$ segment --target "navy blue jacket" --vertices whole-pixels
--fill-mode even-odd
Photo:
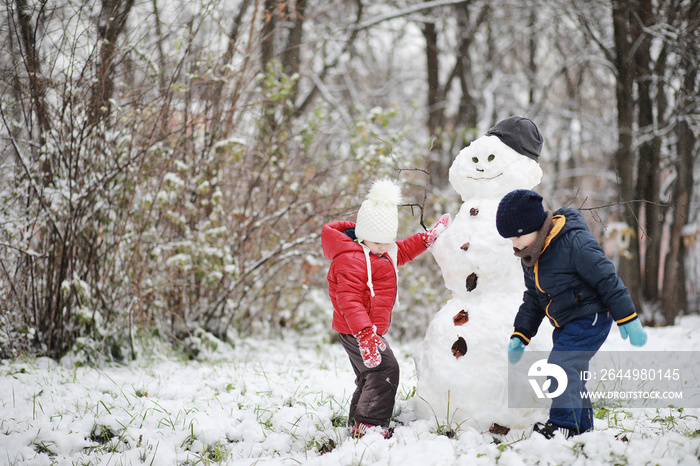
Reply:
[[[526,290],[514,323],[515,330],[513,335],[527,344],[536,333],[546,315],[554,327],[562,327],[574,319],[601,312],[608,312],[619,325],[638,318],[629,291],[616,273],[614,266],[591,233],[581,213],[577,209],[563,208],[554,212],[553,227],[544,244],[543,251],[534,267],[523,266]]]

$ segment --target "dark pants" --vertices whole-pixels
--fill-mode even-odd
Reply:
[[[356,376],[356,388],[351,401],[348,419],[348,423],[351,427],[356,421],[379,426],[388,427],[392,415],[399,382],[399,365],[386,339],[382,338],[386,345],[386,350],[381,351],[382,360],[379,366],[372,368],[367,368],[363,362],[357,341],[352,335],[339,334],[340,340],[349,357],[351,364]]]
[[[587,391],[581,372],[588,370],[590,361],[603,344],[607,337],[613,320],[608,313],[599,313],[577,319],[566,324],[561,328],[555,328],[553,335],[553,348],[548,359],[549,364],[555,364],[562,368],[567,373],[568,383],[566,389],[560,396],[553,398],[550,413],[550,421],[559,426],[566,427],[580,433],[593,429],[593,413],[592,404],[589,398],[581,395]],[[552,379],[552,385],[550,392],[556,391],[556,379]]]

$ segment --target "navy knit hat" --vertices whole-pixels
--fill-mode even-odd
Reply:
[[[513,149],[520,154],[529,157],[537,162],[543,145],[544,139],[534,122],[522,116],[512,116],[499,122],[486,132],[486,135],[495,135],[505,144]]]
[[[546,214],[542,204],[543,198],[537,193],[530,190],[520,189],[509,192],[500,202],[497,211],[496,219],[497,229],[500,235],[505,238],[511,238],[521,236],[539,230],[542,226],[546,219]]]

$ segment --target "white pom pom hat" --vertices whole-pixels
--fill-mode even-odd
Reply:
[[[366,198],[358,211],[355,232],[356,237],[361,241],[367,240],[378,243],[393,243],[396,239],[398,228],[398,204],[402,203],[401,189],[396,183],[389,179],[381,179],[374,182]]]

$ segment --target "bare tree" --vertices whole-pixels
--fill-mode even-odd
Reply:
[[[652,37],[648,32],[656,19],[651,0],[639,0],[639,20],[632,23],[633,35],[636,39],[638,46],[635,56],[635,77],[638,94],[638,126],[641,138],[639,146],[638,180],[634,198],[648,201],[635,209],[637,216],[644,212],[644,228],[640,237],[647,251],[644,256],[643,279],[644,280],[642,290],[644,299],[650,302],[659,301],[659,285],[662,233],[660,187],[661,183],[660,158],[661,139],[656,130],[660,125],[655,120],[653,91],[654,73],[651,53]],[[665,92],[664,88],[656,88],[657,92]],[[665,66],[659,62],[658,67]],[[661,60],[665,55],[660,55]],[[663,116],[663,112],[657,114]]]
[[[618,190],[622,216],[632,232],[629,253],[621,256],[618,270],[628,288],[637,309],[642,309],[641,290],[641,268],[637,222],[639,209],[635,199],[634,171],[629,168],[636,166],[633,142],[634,98],[634,77],[635,73],[634,50],[635,37],[632,36],[630,21],[634,11],[634,5],[629,1],[614,2],[612,9],[615,47],[613,60],[616,76],[618,147],[614,159],[614,166],[619,188]]]
[[[227,339],[230,331],[270,333],[285,327],[303,328],[317,323],[324,307],[308,297],[324,288],[324,263],[317,242],[324,221],[353,217],[365,185],[378,176],[395,175],[405,182],[406,194],[420,200],[421,214],[401,226],[414,232],[433,202],[442,209],[453,207],[446,192],[448,168],[454,155],[475,136],[474,130],[513,113],[526,113],[536,120],[547,140],[541,163],[555,182],[542,185],[554,198],[572,204],[577,196],[594,203],[594,227],[604,240],[605,227],[622,216],[629,230],[640,233],[622,254],[621,274],[637,299],[662,305],[666,322],[688,309],[684,293],[686,246],[682,233],[692,211],[698,130],[698,2],[639,0],[609,2],[438,0],[396,0],[389,2],[331,0],[327,2],[248,0],[177,3],[163,1],[103,0],[95,6],[81,2],[9,1],[3,23],[2,67],[0,228],[1,354],[25,348],[58,357],[68,351],[125,357],[137,350],[135,339],[154,330],[190,347],[192,334],[207,331]],[[442,295],[434,264],[427,254],[422,264],[404,275],[411,288],[408,322],[426,322]],[[409,324],[397,327],[401,335],[416,337],[421,329]],[[599,208],[599,203],[622,205],[615,209]],[[612,158],[610,171],[597,168]],[[609,112],[614,98],[618,112]]]
[[[124,30],[130,12],[135,0],[102,0],[97,26],[99,42],[99,59],[96,65],[96,73],[90,108],[90,123],[93,124],[110,114],[111,101],[113,95],[115,62],[117,51],[118,38]]]
[[[431,141],[428,168],[433,186],[445,186],[448,182],[448,171],[456,152],[471,141],[463,136],[465,128],[472,129],[477,126],[479,114],[477,101],[474,95],[477,91],[471,64],[472,45],[481,26],[488,18],[489,4],[471,1],[463,1],[446,11],[456,13],[455,36],[456,49],[449,51],[440,50],[438,33],[440,29],[432,17],[442,17],[436,12],[428,12],[428,18],[423,22],[422,31],[426,43],[427,97],[427,126]],[[459,104],[454,116],[448,114],[447,96],[450,92],[456,80],[459,91]],[[452,54],[455,63],[444,82],[440,82],[440,76],[443,72],[441,56],[445,54]],[[452,122],[448,126],[448,118]]]
[[[696,124],[700,115],[700,81],[698,77],[698,63],[700,35],[700,2],[679,2],[670,14],[677,13],[679,37],[676,51],[680,57],[679,76],[682,83],[676,97],[676,114],[677,122],[675,129],[677,140],[677,155],[674,165],[676,175],[671,203],[674,207],[671,220],[669,250],[666,258],[663,285],[663,312],[667,324],[673,324],[678,313],[688,310],[685,268],[685,255],[686,251],[682,236],[682,229],[690,218],[690,207],[694,189],[694,171],[697,158],[697,128]]]
[[[601,50],[614,66],[616,86],[618,145],[614,160],[621,214],[632,233],[627,251],[620,258],[619,271],[633,296],[638,309],[642,309],[642,299],[662,304],[664,311],[663,321],[672,323],[676,313],[687,309],[684,287],[674,285],[683,274],[680,232],[688,213],[689,195],[692,191],[693,162],[681,155],[688,143],[693,148],[695,134],[689,125],[683,129],[681,122],[688,119],[694,104],[677,107],[679,102],[696,102],[696,97],[687,98],[693,93],[695,77],[685,72],[696,67],[674,57],[695,56],[696,51],[686,45],[696,26],[686,20],[698,10],[693,2],[678,1],[671,4],[658,4],[645,0],[629,0],[614,3],[612,9],[614,49],[609,51],[592,31],[591,24],[582,18],[584,27],[601,46]],[[684,143],[679,144],[670,171],[662,153],[663,144],[668,144],[667,137],[674,130],[683,135]],[[675,95],[667,81],[679,73],[690,80],[691,84]],[[673,180],[669,196],[662,191],[664,178]],[[664,227],[671,228],[670,243],[663,244]],[[669,107],[669,98],[676,102],[676,108]],[[663,31],[677,30],[675,37]],[[673,214],[666,216],[667,205]],[[682,62],[683,66],[672,64]]]

